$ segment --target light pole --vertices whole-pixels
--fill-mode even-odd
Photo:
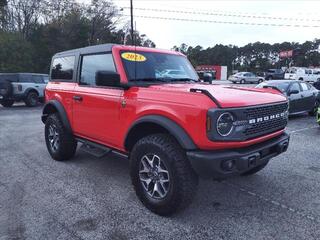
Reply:
[[[133,16],[133,0],[130,0],[130,4],[131,20],[131,44],[134,45],[135,45],[134,42],[134,31]]]

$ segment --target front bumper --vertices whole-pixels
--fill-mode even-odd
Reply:
[[[286,151],[289,144],[289,135],[285,133],[281,135],[269,140],[246,148],[222,150],[216,151],[188,151],[187,156],[193,168],[197,173],[199,175],[203,177],[212,177],[217,179],[221,179],[247,172],[251,169],[260,165],[266,164],[270,159]]]

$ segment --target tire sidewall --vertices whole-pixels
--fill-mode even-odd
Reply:
[[[26,104],[31,107],[35,107],[37,105],[38,99],[38,95],[37,93],[32,91],[33,92],[29,92],[26,99]],[[35,101],[35,102],[32,101],[36,100]]]
[[[60,128],[58,126],[59,123],[52,117],[49,116],[46,122],[45,127],[45,139],[47,148],[52,158],[56,159],[58,157],[59,153],[59,152],[61,148],[60,144],[61,144],[61,137],[62,133]],[[53,151],[49,142],[49,137],[48,139],[49,131],[49,127],[54,124],[55,125],[59,135],[60,140],[59,138],[60,143],[58,147],[58,149],[57,151]]]
[[[153,208],[156,207],[162,207],[167,205],[171,203],[175,199],[177,191],[176,187],[178,184],[177,178],[176,178],[174,162],[168,154],[162,150],[160,146],[145,143],[138,146],[138,148],[134,149],[130,157],[131,173],[132,181],[137,190],[137,194],[143,203],[148,206]],[[149,196],[145,190],[139,178],[139,172],[140,162],[143,156],[148,154],[154,154],[160,157],[161,161],[163,161],[168,170],[169,174],[170,181],[169,190],[166,196],[162,199],[155,199]],[[144,150],[147,149],[147,151]]]

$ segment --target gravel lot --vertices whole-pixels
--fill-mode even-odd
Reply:
[[[189,209],[170,218],[160,217],[146,210],[136,197],[130,182],[127,159],[112,154],[100,160],[78,150],[75,159],[67,162],[55,162],[50,158],[44,143],[43,125],[40,120],[41,107],[30,109],[20,105],[9,109],[0,108],[0,240],[9,239],[123,239],[320,239],[320,129],[316,124],[314,118],[306,115],[292,118],[287,129],[291,134],[291,142],[288,152],[272,160],[266,168],[255,176],[236,178],[221,182],[206,180],[200,181],[199,190],[194,202]]]

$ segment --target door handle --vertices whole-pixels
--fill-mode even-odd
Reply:
[[[82,96],[78,96],[77,95],[73,96],[73,99],[76,101],[82,101],[83,100]]]

